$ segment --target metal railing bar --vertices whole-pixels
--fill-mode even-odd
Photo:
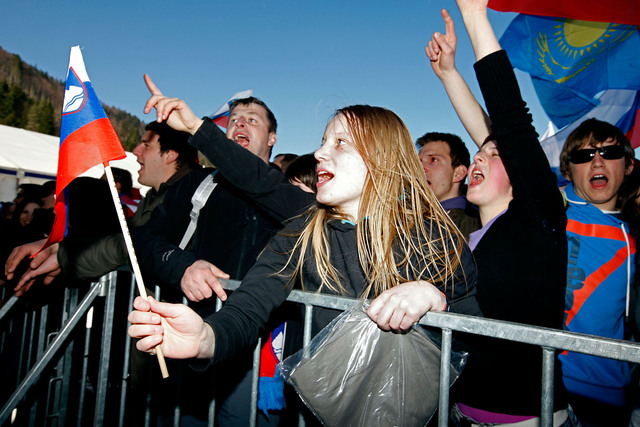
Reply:
[[[19,298],[14,295],[13,294],[0,308],[0,320],[2,320],[7,313],[12,309],[14,305],[18,302]]]
[[[101,295],[105,296],[103,321],[102,326],[102,337],[100,349],[100,361],[98,369],[98,376],[96,390],[96,401],[94,415],[94,426],[103,425],[104,421],[108,384],[109,366],[111,351],[113,324],[115,305],[115,288],[117,281],[116,271],[112,271],[107,275],[100,278],[100,284],[102,288]]]
[[[418,322],[423,325],[464,332],[534,345],[588,354],[618,360],[636,363],[640,363],[640,344],[628,341],[583,334],[549,328],[534,326],[455,313],[441,312],[429,312]],[[343,310],[350,308],[357,300],[350,298],[332,295],[293,290],[287,300],[304,304],[311,304],[315,306]],[[234,290],[240,285],[240,281],[220,279],[221,283],[225,289]]]
[[[131,343],[132,341],[128,336],[125,330],[124,351],[124,359],[121,380],[121,384],[120,407],[118,419],[118,425],[123,427],[125,419],[125,414],[127,390],[127,386],[129,379],[129,368],[131,360]],[[134,289],[136,285],[135,277],[132,273],[130,280],[130,286],[128,300],[128,307],[132,307],[135,294]]]
[[[450,329],[458,331],[534,345],[588,354],[618,360],[636,363],[640,363],[640,343],[577,333],[549,328],[533,326],[454,313],[434,312],[428,312],[419,323],[424,325]]]
[[[249,427],[255,427],[257,424],[257,419],[258,413],[257,409],[258,395],[258,391],[260,368],[261,353],[262,343],[262,339],[259,337],[256,346],[254,350],[253,359],[253,364],[251,384],[250,405],[250,410]]]
[[[48,385],[46,401],[47,403],[55,399],[57,392],[56,390],[59,388],[59,384],[62,380],[62,377],[60,375],[50,378]],[[56,407],[55,404],[50,407],[45,403],[45,418],[48,420],[59,419],[59,415],[56,411]]]
[[[93,320],[87,318],[85,322],[85,336],[83,352],[79,396],[79,403],[77,415],[77,420],[82,420],[86,391],[87,379],[88,367],[90,351],[91,335],[91,330],[88,323]],[[92,316],[92,312],[90,310],[87,314],[87,316]]]
[[[174,398],[175,404],[173,412],[173,427],[180,427],[181,413],[181,404],[180,397],[181,391],[179,386],[175,389]],[[186,361],[181,361],[182,363],[177,364],[173,374],[177,379],[177,384],[182,384],[183,372],[185,365]]]
[[[352,298],[326,294],[315,293],[297,290],[293,290],[287,300],[288,301],[304,304],[310,304],[319,307],[340,310],[345,310],[349,309],[360,300]]]
[[[311,341],[312,337],[312,322],[313,310],[314,306],[311,304],[305,304],[305,310],[303,330],[303,352],[305,358],[309,356],[309,345]]]
[[[448,425],[449,395],[451,367],[450,363],[451,359],[452,333],[451,329],[442,329],[441,357],[440,364],[439,402],[438,421],[438,427],[445,427]]]
[[[56,406],[58,409],[58,416],[60,421],[60,425],[67,425],[66,419],[67,415],[67,405],[60,402],[66,402],[69,397],[69,393],[71,386],[71,374],[73,366],[73,349],[76,344],[74,339],[69,342],[69,344],[65,350],[65,355],[61,358],[62,366],[61,365],[62,373],[62,381],[59,390],[61,395],[57,398]]]
[[[16,386],[19,382],[19,380],[23,374],[23,372],[27,372],[29,368],[28,365],[28,359],[25,358],[25,354],[28,352],[29,346],[28,341],[29,337],[27,333],[24,333],[20,341],[20,350],[19,354],[20,356],[18,361],[16,381]],[[23,331],[27,331],[31,332],[33,331],[28,329],[29,325],[28,318],[29,320],[29,314],[26,310],[22,317],[22,327]]]
[[[0,426],[10,417],[12,411],[30,388],[39,378],[42,372],[58,351],[62,346],[67,338],[98,295],[100,290],[99,286],[94,284],[82,301],[77,310],[71,317],[68,322],[64,325],[55,339],[44,353],[42,359],[39,360],[29,372],[25,378],[18,386],[16,390],[5,404],[0,411]]]
[[[542,426],[552,426],[553,424],[554,380],[555,353],[555,349],[548,347],[542,347],[542,379],[541,402],[541,417],[540,421]]]
[[[40,311],[39,328],[35,345],[36,345],[36,360],[40,360],[44,351],[46,347],[46,342],[47,338],[46,333],[46,326],[49,313],[49,305],[44,305]],[[29,413],[29,425],[35,425],[36,418],[39,411],[39,407],[42,403],[36,400],[31,406]],[[46,401],[45,404],[46,407]]]
[[[46,329],[47,321],[49,314],[49,306],[47,305],[42,307],[40,317],[40,326],[38,334],[37,345],[37,358],[40,359],[46,347]]]

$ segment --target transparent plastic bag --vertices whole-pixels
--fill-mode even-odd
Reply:
[[[311,342],[306,357],[302,350],[285,359],[280,365],[280,370],[286,381],[292,384],[305,404],[325,426],[370,426],[374,425],[405,426],[422,426],[427,424],[438,406],[438,397],[440,372],[440,348],[431,341],[422,327],[414,326],[408,333],[400,334],[381,330],[366,314],[367,303],[360,303],[341,314],[322,330]],[[466,353],[453,353],[450,386],[456,380],[466,360]]]

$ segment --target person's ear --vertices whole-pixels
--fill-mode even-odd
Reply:
[[[571,171],[572,165],[570,162],[568,164],[565,172],[562,171],[562,167],[560,167],[560,172],[564,178],[568,180],[568,181],[572,181],[572,175]]]
[[[463,182],[467,174],[468,168],[464,165],[459,165],[454,168],[453,179],[454,184],[455,183]]]
[[[631,174],[634,168],[634,164],[633,160],[627,168],[626,168],[625,172],[625,176]]]
[[[277,136],[275,132],[270,132],[268,138],[268,147],[269,145],[271,147],[275,145],[277,138]]]
[[[168,150],[168,151],[164,153],[166,164],[169,164],[175,161],[176,161],[179,156],[178,152],[177,152],[174,150]]]

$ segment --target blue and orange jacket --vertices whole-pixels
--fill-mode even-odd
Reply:
[[[615,215],[605,213],[576,195],[572,183],[565,190],[568,203],[567,218],[568,259],[564,325],[565,330],[618,339],[625,339],[625,321],[629,314],[629,302],[630,288],[635,269],[633,258],[635,251],[635,242],[629,231],[628,225]],[[618,406],[625,405],[624,389],[631,380],[629,363],[564,351],[560,356],[565,384],[569,392]]]

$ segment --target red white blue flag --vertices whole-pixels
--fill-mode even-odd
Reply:
[[[283,322],[272,330],[269,335],[261,350],[261,355],[259,371],[259,380],[257,405],[258,409],[268,416],[269,411],[281,410],[285,407],[284,390],[284,380],[277,365],[283,361],[283,347],[286,331],[286,323]]]
[[[211,115],[209,117],[214,123],[223,128],[225,128],[228,126],[229,114],[229,109],[232,102],[238,99],[248,98],[252,96],[252,89],[247,90],[235,93],[221,106]]]
[[[126,154],[106,114],[97,97],[87,74],[79,46],[73,46],[71,50],[62,111],[60,142],[56,185],[55,220],[52,230],[44,247],[62,240],[67,233],[67,200],[66,189],[71,181],[95,165],[104,164],[110,161],[124,158]]]

